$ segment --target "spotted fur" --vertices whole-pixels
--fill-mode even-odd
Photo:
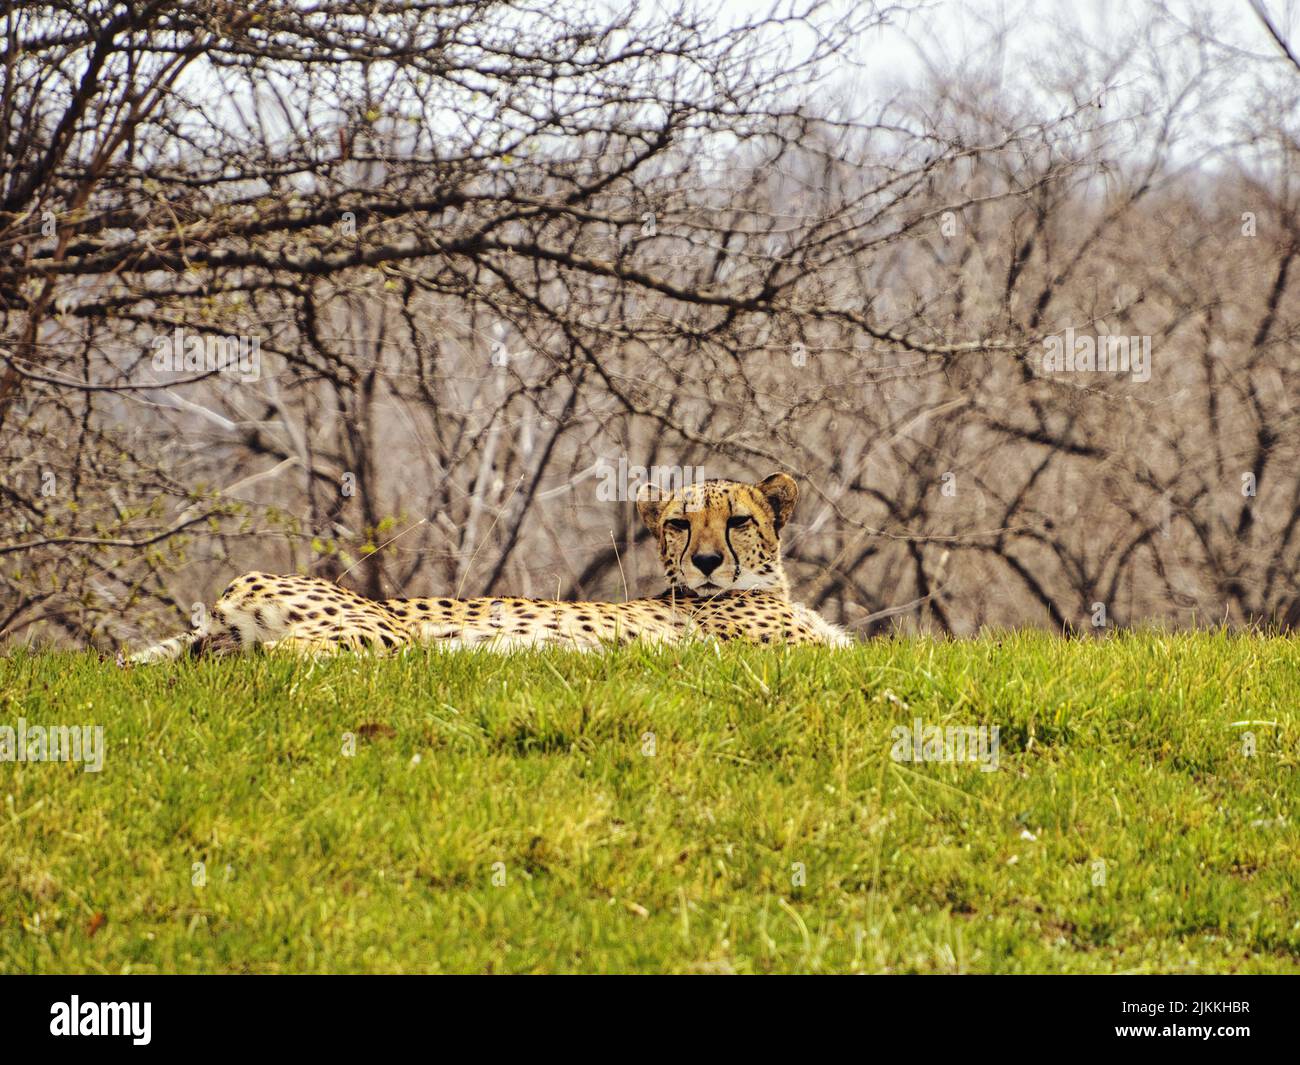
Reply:
[[[847,645],[850,637],[805,606],[791,602],[780,553],[780,533],[793,511],[798,488],[789,476],[779,473],[755,484],[712,480],[667,493],[645,488],[638,496],[638,510],[655,537],[670,588],[660,595],[621,603],[556,601],[513,597],[372,599],[319,578],[251,572],[233,580],[196,631],[175,637],[121,661],[140,664],[192,655],[233,653],[259,647],[305,654],[328,653],[342,649],[388,651],[415,644],[507,650],[552,645],[586,649],[634,641],[670,644],[709,637],[765,643]]]

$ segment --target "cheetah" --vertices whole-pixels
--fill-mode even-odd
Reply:
[[[792,601],[781,558],[780,534],[792,514],[799,490],[793,478],[780,472],[753,484],[728,480],[703,481],[669,492],[643,484],[635,500],[640,515],[655,538],[669,587],[659,595],[620,603],[547,600],[513,597],[371,599],[317,577],[249,572],[232,581],[198,629],[118,660],[124,664],[143,664],[186,656],[235,653],[257,647],[311,654],[349,649],[395,650],[412,645],[505,650],[550,646],[589,649],[638,641],[666,644],[709,638],[763,643],[847,646],[852,638],[811,609]]]

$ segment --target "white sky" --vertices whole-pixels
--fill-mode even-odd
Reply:
[[[1238,70],[1273,71],[1280,84],[1300,86],[1300,75],[1284,60],[1246,0],[924,0],[922,10],[899,17],[890,27],[862,37],[856,48],[856,64],[847,63],[836,76],[839,90],[881,99],[924,80],[930,67],[945,72],[974,66],[1000,70],[1003,84],[1016,87],[1059,84],[1082,55],[1101,70],[1109,59],[1118,65],[1117,80],[1128,90],[1150,89],[1156,68],[1176,73],[1198,62],[1198,45],[1186,31],[1199,29],[1218,44],[1207,46],[1208,53],[1227,60]],[[1207,99],[1202,109],[1206,123],[1225,120],[1239,112],[1248,86],[1230,78]],[[1264,0],[1273,20],[1300,53],[1300,0]],[[714,5],[725,21],[759,17],[771,11],[773,0],[701,0],[706,10]],[[1154,39],[1142,39],[1137,30],[1156,13],[1165,17]],[[996,46],[999,32],[1006,27],[1006,49]],[[878,6],[887,7],[891,0],[878,0]]]

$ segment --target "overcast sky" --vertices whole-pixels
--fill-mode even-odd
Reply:
[[[859,99],[877,101],[922,83],[934,73],[982,72],[1014,97],[1064,99],[1066,94],[1092,95],[1093,86],[1079,85],[1072,75],[1081,59],[1114,87],[1110,96],[1115,113],[1141,109],[1143,99],[1167,100],[1202,61],[1211,58],[1218,68],[1185,109],[1189,121],[1179,151],[1189,158],[1207,146],[1240,140],[1241,126],[1249,127],[1247,100],[1266,96],[1280,101],[1300,90],[1300,76],[1282,55],[1246,0],[940,0],[934,0],[921,10],[897,19],[892,26],[862,38],[856,46],[856,63],[837,74],[842,90]],[[1264,0],[1269,16],[1300,52],[1300,4],[1295,0]],[[766,11],[760,0],[726,0],[731,11]],[[1149,37],[1141,33],[1155,15],[1160,19]]]

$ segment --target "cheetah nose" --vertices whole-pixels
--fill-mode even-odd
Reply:
[[[718,553],[703,553],[693,555],[691,560],[697,569],[707,577],[719,566],[723,558],[722,554]]]

